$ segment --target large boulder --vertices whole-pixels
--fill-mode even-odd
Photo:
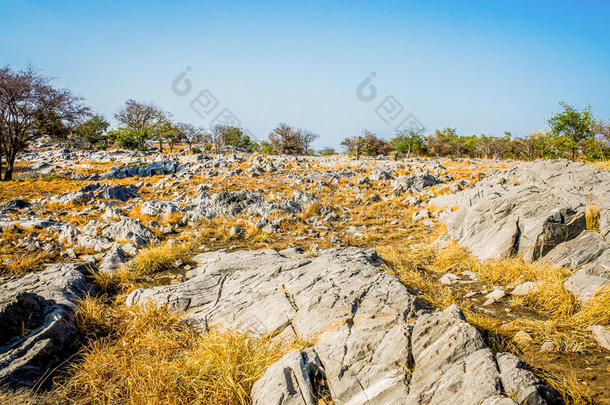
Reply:
[[[445,195],[432,199],[430,203],[439,206],[454,206],[459,209],[440,217],[447,225],[448,233],[481,259],[500,258],[512,255],[522,255],[527,260],[536,260],[551,254],[556,247],[579,236],[586,228],[585,209],[589,201],[604,202],[610,192],[610,172],[586,164],[559,160],[521,163],[513,168],[499,171],[487,177],[475,186],[452,195]],[[602,225],[607,219],[607,212],[600,209]]]
[[[0,358],[0,387],[4,390],[15,390],[33,387],[47,373],[53,370],[73,350],[78,337],[78,333],[73,314],[76,305],[75,301],[84,297],[91,287],[85,280],[86,268],[80,264],[63,264],[50,266],[42,272],[27,275],[23,277],[6,283],[0,286]]]
[[[450,402],[455,404],[496,403],[515,404],[504,394],[495,357],[477,330],[466,322],[457,307],[438,313],[427,309],[394,277],[384,272],[379,258],[374,250],[358,248],[340,248],[322,251],[315,257],[308,257],[296,250],[281,253],[271,250],[204,253],[195,257],[198,266],[186,274],[187,280],[179,284],[135,290],[126,298],[129,305],[141,304],[149,300],[160,305],[168,304],[185,313],[192,323],[203,330],[218,328],[235,329],[254,334],[273,334],[276,339],[292,340],[299,338],[314,342],[311,347],[289,353],[268,369],[264,376],[253,386],[252,397],[255,404],[314,404],[323,396],[329,395],[334,403],[357,404],[423,403],[438,404]]]

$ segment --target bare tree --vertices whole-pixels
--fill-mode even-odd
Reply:
[[[311,143],[320,136],[319,135],[308,130],[296,129],[284,123],[280,123],[269,135],[269,139],[277,153],[283,154],[294,155],[308,154]]]
[[[176,127],[180,135],[180,138],[185,141],[188,145],[190,151],[192,151],[192,144],[203,141],[204,137],[206,134],[205,129],[201,127],[196,127],[190,123],[177,123]]]
[[[31,68],[20,71],[15,71],[6,66],[0,70],[0,147],[4,160],[0,160],[0,177],[4,171],[3,180],[12,180],[15,159],[19,153],[27,147],[29,141],[41,134],[49,134],[53,128],[73,126],[83,115],[88,114],[89,110],[81,103],[81,99],[75,96],[68,90],[55,88],[50,84],[50,80],[38,74]]]

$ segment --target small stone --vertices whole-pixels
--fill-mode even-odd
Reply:
[[[66,251],[65,251],[67,256],[72,259],[75,259],[77,256],[73,248],[68,248],[70,249],[66,249]]]
[[[360,225],[362,226],[352,226],[348,227],[347,232],[349,232],[356,236],[362,236],[364,231],[366,230],[366,226],[364,225]]]
[[[473,281],[477,281],[479,279],[479,275],[477,273],[469,271],[466,271],[462,272],[462,274],[468,277],[469,277],[469,279]]]
[[[610,330],[604,326],[598,325],[593,325],[588,328],[593,334],[596,340],[601,347],[605,349],[610,350]]]
[[[487,300],[483,303],[484,307],[492,304],[505,296],[505,292],[503,287],[495,287],[491,292],[484,296]]]
[[[381,200],[381,198],[377,193],[376,195],[375,193],[370,195],[369,200],[373,202],[377,202]]]
[[[459,276],[456,275],[452,273],[445,273],[439,280],[440,282],[445,285],[449,285],[454,284],[458,279],[459,281]]]
[[[232,226],[230,232],[231,236],[235,237],[240,238],[244,236],[246,232],[245,228],[241,226]]]
[[[541,346],[540,351],[543,352],[558,352],[560,349],[560,345],[555,340],[551,339],[547,339]]]
[[[517,345],[522,346],[526,346],[530,344],[534,341],[531,335],[526,332],[521,330],[522,331],[519,331],[514,335],[513,340]]]
[[[520,284],[515,287],[511,293],[513,295],[521,296],[526,295],[534,291],[535,286],[536,286],[534,282],[525,282],[521,284]]]
[[[412,219],[414,221],[421,220],[429,218],[430,215],[428,210],[424,209],[417,211],[413,214]]]

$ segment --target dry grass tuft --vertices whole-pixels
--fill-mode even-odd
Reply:
[[[561,372],[555,371],[551,372],[547,370],[533,369],[534,373],[545,380],[550,386],[560,393],[565,404],[572,405],[586,405],[595,404],[596,402],[589,392],[579,381],[574,370],[570,369]]]
[[[6,258],[11,260],[5,264],[0,264],[0,274],[12,276],[20,276],[29,273],[43,270],[48,253],[43,251],[29,253],[10,255],[0,255],[0,263],[3,263]]]
[[[250,404],[249,394],[252,385],[272,363],[276,361],[287,351],[293,348],[275,343],[268,337],[254,337],[231,331],[214,331],[202,334],[189,327],[180,315],[166,308],[160,308],[150,304],[136,307],[120,306],[110,310],[111,327],[110,337],[93,341],[82,355],[82,359],[71,367],[69,374],[55,391],[62,403],[81,404],[138,403],[193,404]],[[97,302],[91,301],[81,305],[80,325],[89,328],[96,328],[105,332],[108,326],[104,320],[107,315]]]
[[[147,275],[171,269],[176,261],[180,260],[184,261],[188,259],[191,255],[195,246],[194,242],[166,243],[146,248],[140,251],[129,264],[128,269],[136,275],[141,276]]]
[[[593,202],[589,201],[587,205],[585,213],[586,217],[586,229],[590,231],[596,232],[600,233],[600,227],[599,223],[600,217],[599,205],[594,204]]]
[[[584,325],[595,325],[610,326],[610,286],[606,285],[597,289],[593,296],[584,304],[582,309],[575,315],[575,319],[580,323]]]

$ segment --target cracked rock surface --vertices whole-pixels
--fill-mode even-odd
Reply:
[[[4,390],[15,390],[33,387],[45,373],[61,363],[73,347],[78,338],[78,332],[73,313],[76,305],[75,301],[84,296],[91,288],[85,279],[86,267],[80,264],[69,263],[58,265],[52,265],[42,272],[27,275],[4,284],[0,286],[0,323],[3,327],[0,331],[0,387]]]
[[[450,307],[443,311],[428,310],[397,279],[383,271],[375,250],[351,247],[325,250],[312,258],[294,251],[281,253],[268,250],[205,253],[197,256],[198,267],[187,273],[187,280],[179,284],[135,290],[126,298],[129,305],[141,304],[150,299],[159,305],[167,304],[186,312],[186,316],[201,329],[228,328],[259,334],[274,333],[277,339],[303,338],[316,343],[310,347],[289,352],[268,369],[251,390],[254,404],[316,404],[321,395],[321,387],[327,387],[334,404],[514,404],[503,386],[503,375],[511,376],[510,392],[527,393],[540,404],[555,403],[552,390],[532,390],[531,385],[543,384],[519,363],[506,362],[500,371],[498,360],[477,330],[466,322],[458,307]]]
[[[599,286],[610,283],[610,205],[608,197],[610,193],[610,172],[583,163],[555,160],[523,163],[512,168],[495,172],[471,188],[449,195],[445,195],[431,199],[429,203],[439,206],[457,206],[457,210],[446,214],[440,219],[446,223],[449,235],[481,259],[499,258],[520,255],[527,261],[540,260],[570,267],[577,271],[566,283],[565,287],[581,300],[586,301]],[[599,232],[589,232],[586,228],[586,206],[592,203],[599,211]]]

